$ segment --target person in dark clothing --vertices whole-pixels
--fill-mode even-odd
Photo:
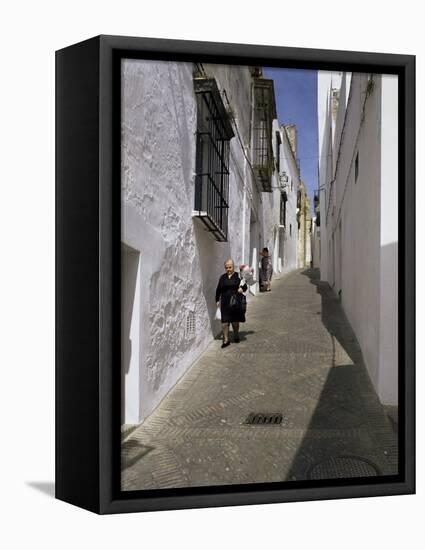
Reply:
[[[239,276],[234,270],[234,261],[230,259],[225,262],[224,266],[226,272],[220,277],[216,291],[216,297],[217,307],[220,307],[221,313],[221,318],[223,334],[223,341],[222,348],[226,347],[230,345],[229,336],[229,327],[231,322],[233,330],[235,343],[239,343],[239,322],[245,322],[245,315],[241,305],[241,296],[248,288],[246,284],[240,286],[241,281]],[[236,296],[236,305],[231,306],[231,300],[232,296]]]
[[[260,286],[262,286],[265,291],[271,291],[271,282],[273,271],[272,263],[272,259],[270,255],[267,247],[264,247],[262,252],[258,253],[262,256],[261,260],[260,279],[261,281]]]

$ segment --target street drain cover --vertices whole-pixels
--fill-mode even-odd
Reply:
[[[366,459],[354,456],[340,456],[327,459],[312,466],[307,473],[307,478],[312,480],[358,477],[365,477],[376,476],[380,474],[378,467]]]
[[[274,426],[282,424],[283,415],[280,413],[250,413],[245,422],[246,424],[260,426]]]

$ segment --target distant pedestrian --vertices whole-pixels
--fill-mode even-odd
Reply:
[[[272,259],[270,255],[267,247],[264,247],[262,252],[258,253],[262,256],[261,260],[260,277],[261,284],[265,291],[271,291],[271,282],[273,271],[272,263]]]
[[[220,276],[216,291],[216,302],[221,311],[221,318],[223,334],[223,343],[221,347],[224,348],[230,345],[229,334],[230,322],[232,325],[235,343],[240,343],[239,332],[239,322],[245,322],[245,313],[242,304],[242,295],[248,288],[245,283],[241,285],[241,280],[239,276],[234,270],[234,263],[232,259],[228,259],[224,265],[225,269],[225,273]]]

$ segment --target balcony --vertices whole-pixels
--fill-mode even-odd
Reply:
[[[253,138],[253,167],[257,183],[262,191],[267,192],[272,192],[272,176],[274,168],[273,150],[272,143],[272,126],[273,120],[277,119],[273,80],[259,78],[255,78],[253,86],[254,92],[254,115]]]

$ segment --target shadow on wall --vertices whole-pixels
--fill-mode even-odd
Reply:
[[[320,376],[311,375],[307,389],[317,395],[317,402],[306,432],[293,460],[286,480],[327,479],[374,476],[379,475],[396,475],[398,471],[398,455],[397,438],[374,389],[366,368],[358,342],[346,318],[338,299],[330,288],[328,283],[320,280],[320,273],[318,269],[308,269],[303,272],[316,287],[322,301],[321,308],[322,321],[332,340],[332,354],[330,368],[325,382]],[[353,364],[339,364],[336,350],[339,343]]]
[[[385,273],[393,280],[397,281],[398,271],[398,242],[394,242],[381,246],[381,270]]]
[[[380,304],[380,366],[379,389],[380,395],[384,403],[394,407],[398,407],[398,360],[399,354],[398,331],[399,309],[398,298],[399,294],[398,281],[398,242],[393,242],[382,246],[380,250],[380,281],[381,285]]]
[[[215,293],[219,277],[224,271],[223,263],[230,255],[230,246],[228,242],[224,243],[216,243],[200,223],[194,222],[194,232],[196,245],[201,269],[202,285],[202,290],[207,308],[210,322],[211,332],[215,338],[221,331],[221,325],[219,321],[215,320],[216,306],[215,297]]]
[[[308,277],[311,283],[316,286],[316,290],[321,296],[321,316],[323,324],[329,333],[333,341],[333,346],[335,349],[335,343],[334,338],[340,344],[352,361],[354,363],[359,363],[363,364],[363,359],[361,349],[356,337],[347,319],[340,303],[340,299],[332,290],[328,282],[320,280],[320,269],[307,269],[301,273]]]

